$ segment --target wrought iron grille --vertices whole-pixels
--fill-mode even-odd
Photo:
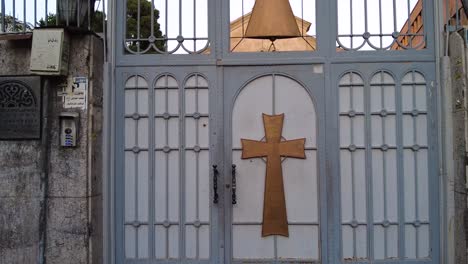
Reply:
[[[151,87],[144,75],[133,75],[128,78],[125,85],[125,144],[124,231],[124,249],[126,259],[133,260],[207,260],[210,256],[210,214],[209,189],[205,188],[209,181],[209,131],[208,83],[205,77],[197,73],[191,73],[183,82],[168,74],[162,74],[155,79]]]
[[[429,186],[428,133],[428,89],[425,77],[419,71],[411,70],[397,80],[391,72],[381,71],[376,73],[366,82],[358,72],[348,72],[342,77],[339,85],[340,93],[340,114],[341,192],[342,252],[343,258],[350,261],[365,260],[427,259],[431,257],[430,241],[431,231],[429,195],[431,195]],[[364,133],[366,127],[372,128]]]
[[[30,32],[36,27],[59,26],[79,28],[84,28],[98,32],[104,32],[106,8],[107,0],[0,0],[0,34],[15,33],[25,33]]]
[[[256,2],[255,0],[230,0],[230,52],[257,52],[280,51],[316,51],[317,47],[316,0],[289,0],[296,22],[300,32],[300,37],[275,40],[273,46],[272,41],[265,39],[258,39],[246,38],[245,33],[251,20],[252,11]]]
[[[446,22],[447,27],[446,28],[447,31],[455,31],[459,29],[464,25],[468,23],[467,13],[468,9],[468,0],[444,0],[444,18]]]
[[[338,10],[338,26],[337,45],[340,50],[350,51],[365,50],[390,50],[413,49],[424,49],[426,44],[426,35],[423,12],[424,0],[393,0],[389,1],[379,0],[338,0],[337,4]]]
[[[208,24],[208,0],[179,1],[159,0],[127,0],[125,10],[126,19],[125,28],[125,52],[131,54],[186,54],[209,53]]]

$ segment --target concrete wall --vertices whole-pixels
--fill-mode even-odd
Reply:
[[[102,243],[101,150],[103,42],[95,36],[71,33],[69,72],[67,77],[42,77],[44,111],[42,123],[47,132],[42,134],[42,140],[16,141],[0,141],[0,263],[10,264],[17,263],[53,263],[102,263]],[[31,40],[0,41],[0,75],[30,75],[29,67]],[[63,109],[63,98],[57,94],[68,84],[69,77],[89,77],[88,104],[87,109]],[[78,148],[63,148],[59,146],[59,116],[60,112],[76,112],[80,114]]]
[[[467,243],[468,237],[466,233],[468,229],[467,209],[466,160],[467,147],[466,143],[467,121],[467,112],[465,96],[467,89],[468,74],[467,67],[467,57],[468,55],[465,40],[459,33],[455,32],[450,34],[448,47],[449,57],[445,58],[446,62],[442,71],[444,74],[443,79],[446,80],[443,90],[445,116],[444,116],[446,136],[446,149],[445,158],[447,175],[444,180],[446,185],[446,208],[442,208],[442,212],[446,212],[447,216],[446,225],[449,247],[448,255],[449,263],[457,263],[464,264],[468,263],[467,252]]]

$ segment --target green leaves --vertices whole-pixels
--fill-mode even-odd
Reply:
[[[159,15],[159,10],[153,9],[150,1],[144,0],[127,0],[126,37],[128,39],[146,39],[152,36],[155,38],[162,38],[163,35],[160,29],[160,24],[158,23]],[[136,52],[141,51],[147,49],[150,44],[150,41],[129,41],[127,44],[129,49]],[[153,43],[161,50],[164,50],[164,41],[158,40]],[[151,15],[153,15],[154,21],[154,28],[152,33],[151,31]],[[138,11],[138,2],[140,2],[140,7]],[[155,53],[155,51],[150,50],[149,53]],[[139,24],[137,23],[139,18]]]

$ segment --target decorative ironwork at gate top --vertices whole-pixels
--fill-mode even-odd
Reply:
[[[220,10],[214,1],[206,0],[180,1],[156,0],[127,0],[117,11],[126,19],[117,19],[122,29],[118,51],[125,55],[158,54],[213,54],[218,36],[222,32],[223,36],[229,39],[227,47],[222,47],[229,52],[270,52],[297,51],[308,52],[320,50],[319,42],[329,43],[334,42],[336,52],[363,51],[423,50],[431,46],[433,35],[433,0],[370,0],[366,1],[354,0],[334,0],[334,8],[328,9],[323,8],[326,1],[320,0],[281,0],[280,2],[291,7],[292,16],[288,13],[274,8],[259,0],[224,0],[229,4]],[[292,27],[297,27],[298,35],[279,35],[272,38],[273,32],[266,33],[275,21],[264,15],[270,12],[281,13],[278,19]],[[257,30],[266,30],[252,35],[251,29],[255,26]],[[261,8],[269,10],[264,13]],[[223,17],[228,13],[228,18]]]

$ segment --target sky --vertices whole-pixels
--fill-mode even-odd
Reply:
[[[38,22],[45,17],[46,9],[48,14],[53,13],[51,14],[56,14],[56,0],[5,0],[5,13],[8,15],[13,15],[13,7],[15,10],[15,17],[24,22],[24,17],[26,17],[26,21],[31,24],[34,24],[34,20]],[[95,10],[103,10],[102,0],[95,0]],[[77,0],[69,0],[70,3]],[[34,7],[36,3],[36,13]],[[107,3],[107,0],[104,1]],[[0,10],[1,13],[1,7]]]
[[[408,18],[408,3],[411,11],[418,0],[338,0],[338,28],[339,34],[349,34],[351,31],[351,25],[350,7],[352,2],[352,20],[353,24],[352,29],[354,34],[361,34],[365,32],[364,7],[367,1],[367,12],[368,16],[367,31],[371,33],[379,33],[381,27],[383,33],[391,33],[395,31],[399,31]],[[207,27],[208,23],[207,8],[207,4],[208,0],[181,0],[183,6],[182,11],[182,16],[179,15],[179,1],[175,0],[153,0],[156,8],[160,10],[160,17],[159,22],[164,35],[166,32],[169,38],[176,38],[181,32],[184,37],[207,37]],[[23,20],[23,8],[26,4],[26,20],[31,23],[34,21],[34,1],[36,1],[37,7],[36,17],[37,21],[44,17],[45,12],[46,0],[4,0],[6,5],[6,14],[13,14],[13,2],[15,5],[15,15],[21,20]],[[311,35],[316,35],[315,4],[316,0],[289,0],[292,8],[295,15],[299,17],[303,15],[304,19],[312,23],[311,30],[306,34]],[[230,20],[232,21],[251,11],[256,0],[231,0],[230,5]],[[47,0],[47,4],[49,13],[55,13],[55,8],[56,0]],[[205,45],[206,41],[198,41],[195,48],[200,49]],[[103,6],[101,1],[97,0],[95,5],[98,10],[102,10]],[[393,9],[394,3],[397,8],[396,13],[396,20],[393,19]],[[349,38],[342,38],[343,44],[348,45],[350,44]],[[194,48],[192,41],[186,41],[186,46]],[[169,44],[170,47],[176,45],[176,40]],[[392,41],[389,37],[383,44],[389,43]],[[182,29],[179,28],[179,19],[182,23]],[[194,1],[196,4],[196,12],[194,12]],[[379,3],[381,6],[382,13],[379,12]],[[242,2],[245,8],[242,11]],[[167,4],[167,17],[166,14],[166,2]],[[303,6],[303,13],[300,11]],[[194,20],[194,13],[197,18]],[[355,42],[359,42],[357,37]],[[166,16],[167,18],[167,28],[166,25]],[[378,37],[375,41],[379,42]]]

